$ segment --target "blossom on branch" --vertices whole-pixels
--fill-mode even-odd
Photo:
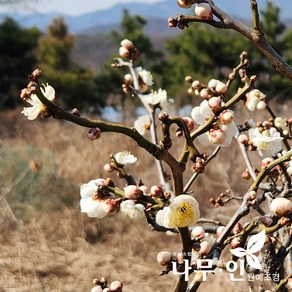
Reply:
[[[156,217],[156,221],[159,225],[164,226],[168,228],[183,227],[187,227],[192,226],[196,224],[199,218],[200,214],[199,205],[196,199],[189,195],[182,194],[174,198],[170,203],[169,207],[165,207],[161,210],[158,211]]]
[[[251,129],[250,128],[248,132],[251,142],[252,140],[253,145],[256,146],[260,156],[272,156],[276,154],[281,150],[282,150],[282,146],[281,142],[283,139],[280,135],[280,133],[275,129],[277,128],[272,127],[272,128],[265,130],[261,131],[257,128]]]
[[[232,138],[236,135],[238,131],[236,125],[233,121],[234,115],[232,111],[226,109],[219,117],[219,121],[215,124],[213,126],[209,131],[198,136],[198,140],[201,144],[206,146],[214,144],[222,147],[230,145],[232,141]],[[210,106],[210,102],[203,100],[200,105],[201,106],[194,107],[191,113],[192,118],[197,124],[201,125],[205,123],[209,119],[215,116],[214,112]]]
[[[24,107],[21,113],[25,115],[28,119],[28,120],[32,120],[36,119],[38,115],[42,112],[46,110],[46,108],[39,99],[36,94],[32,94],[29,99],[25,100],[32,106],[28,107]],[[43,86],[45,88],[40,87],[40,89],[42,93],[48,100],[53,101],[54,101],[55,97],[55,92],[54,88],[47,83],[46,86],[44,83]]]
[[[98,187],[104,185],[105,181],[102,179],[95,179],[97,180],[92,180],[80,186],[80,193],[81,197],[80,204],[81,212],[85,213],[90,217],[102,218],[106,216],[108,213],[109,208],[104,200],[99,198],[97,194]]]
[[[119,152],[114,155],[114,158],[118,164],[124,165],[128,164],[132,164],[136,162],[138,158],[133,155],[128,151],[122,151],[124,152]]]
[[[151,72],[144,69],[140,66],[140,67],[135,68],[136,72],[138,75],[146,85],[151,86],[153,85],[153,78]]]
[[[142,218],[144,216],[144,212],[145,208],[142,204],[137,204],[132,200],[126,200],[120,203],[120,211],[132,219]]]
[[[149,115],[147,113],[146,115],[140,116],[134,123],[133,127],[142,135],[144,135],[146,130],[150,128],[151,120]]]

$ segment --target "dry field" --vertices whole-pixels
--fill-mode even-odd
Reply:
[[[138,163],[127,169],[142,179],[147,186],[157,183],[154,160],[150,158],[130,140],[115,134],[103,134],[99,140],[92,142],[86,138],[86,130],[69,123],[51,120],[27,121],[20,113],[19,109],[13,112],[0,113],[0,187],[1,192],[0,211],[0,291],[6,292],[39,291],[90,291],[93,278],[105,276],[109,281],[118,280],[123,282],[125,291],[157,292],[172,291],[177,276],[171,274],[162,277],[158,276],[161,269],[156,262],[157,251],[166,250],[176,252],[180,251],[179,238],[151,231],[144,221],[134,222],[120,214],[107,217],[101,220],[90,219],[79,211],[79,185],[95,178],[109,176],[103,172],[103,166],[109,159],[109,154],[128,149],[139,158]],[[239,178],[245,167],[240,164],[238,148],[234,146],[232,151],[223,148],[223,154],[212,163],[206,173],[196,181],[193,190],[200,203],[202,216],[211,217],[225,223],[237,206],[237,202],[230,204],[227,208],[215,209],[208,205],[209,198],[230,187],[236,195],[242,194],[249,184]],[[211,275],[212,280],[202,286],[202,290],[209,291],[216,289],[221,292],[248,291],[247,287],[240,283],[230,281],[227,274],[220,274],[216,276]],[[174,149],[178,149],[179,143],[175,142]],[[112,173],[113,180],[118,180]]]

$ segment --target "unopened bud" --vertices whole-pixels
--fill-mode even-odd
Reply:
[[[194,121],[189,117],[184,117],[183,119],[187,126],[189,131],[192,131],[194,128]]]
[[[212,111],[216,113],[217,112],[222,108],[222,101],[220,97],[219,96],[215,96],[213,97],[208,100],[208,104],[209,106],[212,110]]]
[[[87,134],[88,139],[92,140],[93,141],[99,138],[100,138],[101,134],[101,130],[98,128],[93,128],[89,129],[89,130]]]
[[[208,98],[209,94],[209,93],[208,89],[204,88],[200,91],[200,97],[205,99]]]
[[[133,79],[131,74],[127,74],[124,76],[124,80],[126,84],[130,84],[133,80]]]
[[[32,73],[33,74],[31,74],[33,78],[37,80],[38,79],[41,77],[42,73],[43,72],[39,69],[35,69]]]
[[[225,132],[221,129],[211,129],[209,133],[210,133],[211,142],[214,144],[223,144],[226,138],[226,136]]]
[[[119,50],[119,55],[123,58],[127,58],[131,55],[130,54],[129,50],[124,47],[120,47]]]
[[[190,8],[192,5],[192,1],[190,0],[177,0],[177,3],[179,7],[186,9]]]
[[[270,210],[276,214],[277,216],[282,217],[280,216],[285,216],[291,213],[292,211],[292,203],[289,199],[285,198],[277,198],[273,200],[272,201],[270,205]]]
[[[226,110],[224,111],[220,114],[219,119],[222,124],[226,125],[230,124],[233,120],[234,118],[234,114],[233,112],[229,110]]]
[[[130,185],[123,188],[124,192],[126,198],[134,200],[139,198],[143,194],[141,190],[135,185]]]
[[[217,83],[217,84],[215,88],[216,92],[221,93],[219,94],[224,94],[228,89],[226,85],[222,82],[221,82]]]
[[[248,143],[249,139],[249,137],[245,134],[240,134],[237,139],[239,143],[246,145]]]
[[[264,159],[263,159],[260,164],[261,164],[261,168],[265,168],[266,167],[272,162],[273,162],[273,159],[269,157],[268,157]]]
[[[203,19],[211,19],[212,17],[212,11],[210,5],[206,3],[199,3],[201,4],[196,4],[195,9],[195,14],[199,17]]]
[[[110,291],[115,292],[121,292],[123,287],[123,284],[119,281],[113,281],[110,286]]]
[[[108,163],[104,165],[104,170],[108,172],[112,172],[114,169],[113,165],[109,163]]]
[[[201,82],[197,80],[196,80],[192,82],[192,88],[195,89],[200,89],[202,86]]]
[[[133,48],[133,44],[132,41],[128,40],[129,39],[125,39],[121,41],[120,45],[128,50],[129,50]]]
[[[237,238],[233,238],[230,244],[232,248],[233,249],[238,248],[236,247],[240,247],[239,246],[242,241],[240,237],[235,237]]]
[[[241,175],[243,179],[248,180],[251,178],[250,172],[249,172],[247,168],[242,174],[243,175]]]
[[[241,232],[243,228],[242,229],[242,225],[238,222],[239,223],[235,223],[237,224],[233,227],[232,232],[235,234],[237,234]]]
[[[191,76],[187,76],[186,75],[185,80],[187,83],[192,83],[193,81],[192,77]]]
[[[193,228],[190,235],[191,237],[191,239],[200,239],[204,237],[205,235],[205,231],[201,226],[197,226]]]
[[[164,192],[161,186],[157,185],[155,185],[151,187],[150,194],[149,194],[150,196],[159,198],[163,197],[164,193]]]
[[[160,265],[165,266],[169,264],[171,262],[172,258],[172,254],[170,252],[166,251],[162,251],[157,254],[157,261]]]

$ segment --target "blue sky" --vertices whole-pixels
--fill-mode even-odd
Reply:
[[[100,9],[107,8],[116,4],[121,3],[136,2],[153,3],[163,1],[161,0],[105,0],[107,1],[101,0],[42,0],[26,0],[29,8],[24,9],[24,5],[6,6],[8,7],[0,6],[0,11],[20,12],[24,12],[28,13],[32,11],[40,13],[53,12],[58,12],[65,13],[71,15],[78,15],[93,11]]]

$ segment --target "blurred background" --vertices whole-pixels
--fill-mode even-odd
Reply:
[[[140,104],[123,93],[121,86],[126,71],[112,68],[111,64],[118,51],[120,41],[125,38],[131,39],[141,53],[139,64],[154,73],[155,89],[162,87],[174,101],[171,111],[183,115],[190,115],[192,107],[200,103],[200,99],[188,94],[184,78],[187,74],[205,83],[214,78],[224,81],[233,67],[237,65],[240,53],[244,50],[248,51],[250,61],[249,74],[257,74],[257,87],[266,94],[271,106],[275,108],[277,115],[291,115],[291,83],[277,74],[255,47],[242,37],[231,31],[219,31],[205,25],[196,24],[182,31],[177,28],[168,28],[167,18],[180,13],[193,14],[192,10],[186,11],[180,10],[175,1],[89,1],[61,1],[0,0],[0,233],[0,291],[90,291],[92,278],[105,276],[111,280],[121,280],[125,286],[125,291],[170,291],[176,279],[173,275],[158,277],[160,268],[156,262],[156,253],[161,250],[179,251],[179,239],[151,231],[143,220],[137,224],[119,214],[100,220],[90,219],[79,211],[79,188],[81,184],[99,177],[110,177],[121,184],[116,177],[103,171],[103,165],[109,161],[110,154],[129,149],[139,159],[137,164],[127,168],[150,187],[157,182],[153,160],[145,157],[145,152],[128,139],[115,134],[103,134],[99,140],[92,142],[86,138],[87,130],[65,122],[52,120],[27,121],[20,113],[22,108],[19,92],[27,83],[27,76],[37,67],[43,71],[42,81],[51,84],[56,90],[56,101],[67,109],[78,108],[84,115],[132,125],[141,108]],[[226,223],[237,205],[228,205],[228,213],[224,208],[212,209],[208,200],[229,188],[237,195],[242,194],[250,184],[240,178],[245,168],[241,163],[237,147],[223,150],[220,156],[195,183],[193,190],[200,203],[202,215]],[[272,45],[292,65],[292,55],[292,1],[258,1],[260,7],[262,24]],[[218,1],[219,6],[245,23],[250,23],[249,1]],[[247,291],[245,286],[232,284],[227,276],[206,283],[206,288],[221,285],[220,291]],[[250,117],[250,113],[239,108],[237,119],[241,122]],[[175,138],[173,151],[179,151],[180,140]],[[256,120],[269,117],[262,114],[252,117]],[[233,89],[238,87],[239,83],[234,82]],[[192,173],[187,169],[186,178]]]

